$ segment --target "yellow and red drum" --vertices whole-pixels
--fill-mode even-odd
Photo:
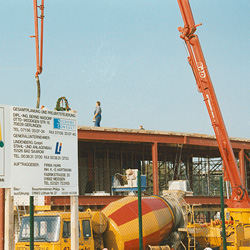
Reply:
[[[139,234],[138,211],[138,200],[136,196],[133,197],[129,196],[111,203],[106,207],[102,211],[109,221],[107,230],[106,230],[104,235],[105,245],[109,250],[135,250],[139,249]],[[143,243],[144,249],[147,249],[147,245],[159,245],[172,231],[175,225],[175,217],[172,209],[168,202],[159,196],[142,197],[142,217],[143,239]]]

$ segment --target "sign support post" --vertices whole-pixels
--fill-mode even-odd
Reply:
[[[11,195],[11,190],[10,188],[6,188],[5,191],[5,239],[4,241],[5,249],[12,250],[14,249],[14,212],[13,199]]]
[[[33,198],[35,197],[31,196],[30,197],[30,250],[34,250],[34,200]]]
[[[70,197],[71,207],[71,249],[78,249],[79,247],[79,229],[78,220],[79,222],[78,216],[79,218],[78,211],[78,196],[72,196]]]

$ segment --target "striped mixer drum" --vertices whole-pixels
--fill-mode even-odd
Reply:
[[[110,250],[135,250],[139,249],[139,235],[138,212],[138,200],[136,196],[129,196],[111,203],[101,211],[109,219],[108,227],[104,234],[105,246]],[[169,203],[163,198],[156,196],[142,197],[142,217],[143,239],[143,245],[146,250],[148,245],[159,245],[172,231],[175,226],[175,216],[174,211]]]

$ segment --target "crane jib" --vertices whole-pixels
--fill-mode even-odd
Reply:
[[[221,155],[224,165],[224,174],[230,182],[232,187],[232,193],[231,197],[227,202],[228,207],[235,208],[250,208],[250,200],[238,168],[232,147],[227,132],[226,128],[212,83],[198,37],[195,33],[197,27],[201,25],[201,24],[196,25],[193,16],[189,2],[189,0],[178,0],[179,6],[185,27],[179,27],[178,29],[180,33],[180,38],[184,40],[188,54],[188,61],[193,71],[195,77],[199,92],[201,92],[203,96],[209,115],[216,137]]]

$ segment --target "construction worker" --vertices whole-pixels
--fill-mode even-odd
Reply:
[[[98,101],[97,100],[96,105],[94,113],[93,121],[95,126],[100,127],[101,117],[102,110],[100,106],[102,104]]]

